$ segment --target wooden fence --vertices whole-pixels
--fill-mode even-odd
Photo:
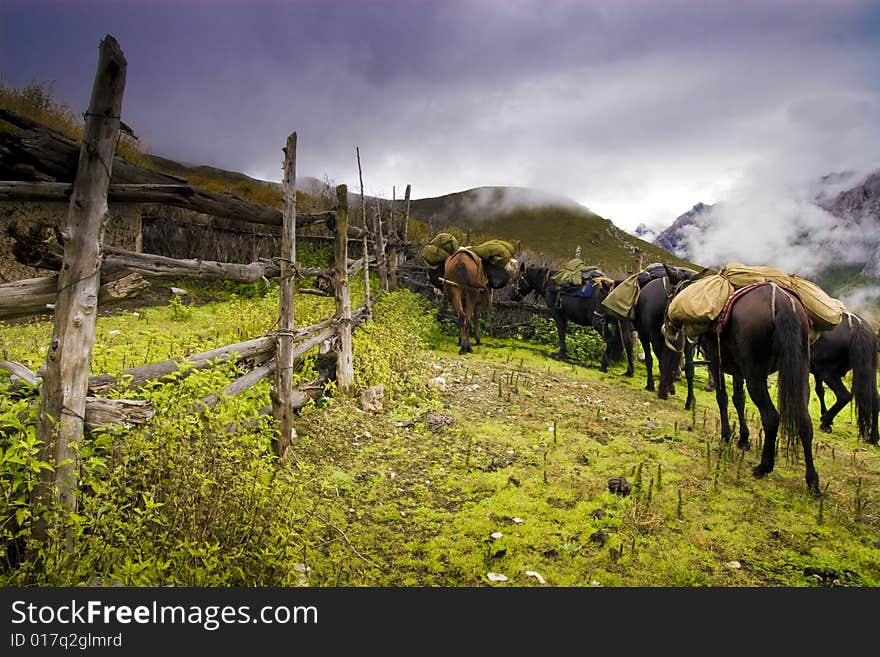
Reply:
[[[210,408],[224,395],[233,395],[270,376],[274,376],[271,412],[279,424],[275,449],[279,457],[287,455],[295,437],[294,412],[320,393],[329,375],[295,389],[292,383],[294,366],[311,348],[335,343],[335,374],[338,391],[349,392],[353,380],[352,329],[370,318],[368,229],[350,229],[347,186],[338,185],[335,210],[297,217],[295,192],[296,166],[296,132],[290,135],[285,146],[283,211],[250,204],[235,197],[179,184],[110,184],[126,74],[126,60],[116,40],[108,35],[100,43],[99,58],[74,183],[0,181],[0,199],[22,201],[69,200],[67,224],[60,236],[61,244],[33,232],[16,236],[20,242],[18,252],[34,266],[58,271],[55,275],[0,285],[0,320],[54,311],[53,335],[39,376],[16,363],[0,362],[0,366],[39,388],[38,439],[42,442],[40,458],[56,465],[53,471],[46,471],[31,500],[36,510],[54,502],[71,511],[76,509],[78,443],[89,428],[108,423],[142,424],[154,414],[147,401],[105,399],[98,395],[113,387],[136,387],[178,371],[210,367],[219,360],[253,361],[259,364],[231,384],[202,400]],[[148,285],[144,278],[185,278],[247,282],[277,278],[280,285],[278,329],[274,333],[177,360],[169,360],[126,370],[121,380],[106,374],[89,377],[98,306],[136,294]],[[110,202],[164,203],[265,225],[282,225],[281,252],[274,260],[240,264],[171,258],[101,246]],[[317,276],[331,283],[336,315],[312,326],[296,328],[294,313],[295,280],[305,276]],[[333,235],[333,263],[330,269],[296,267],[296,227],[323,222]],[[351,310],[349,279],[363,269],[366,286],[366,305]],[[347,244],[352,233],[362,238],[362,258],[349,262]],[[384,254],[385,241],[374,237],[375,252]],[[35,525],[35,536],[46,538],[46,526]],[[381,215],[374,217],[374,230],[381,231]]]

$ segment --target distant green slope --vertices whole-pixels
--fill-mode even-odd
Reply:
[[[523,251],[534,259],[555,263],[562,263],[574,257],[577,247],[581,248],[581,259],[602,269],[611,276],[623,277],[653,262],[660,262],[699,269],[699,265],[685,261],[658,247],[629,234],[618,228],[610,221],[566,199],[552,200],[540,205],[513,207],[517,195],[524,197],[526,193],[520,188],[511,188],[513,198],[501,187],[476,189],[434,198],[418,199],[411,203],[410,217],[425,222],[434,234],[450,227],[455,227],[470,235],[470,242],[476,244],[492,237],[520,241]]]

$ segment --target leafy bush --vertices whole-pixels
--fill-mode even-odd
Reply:
[[[593,328],[579,325],[569,322],[567,327],[566,344],[569,357],[584,363],[598,364],[601,360],[605,347],[601,335]],[[555,324],[550,318],[534,316],[532,320],[531,331],[531,341],[546,345],[558,346],[558,335]]]
[[[364,330],[355,332],[353,339],[355,387],[361,389],[380,384],[385,386],[386,394],[391,396],[410,385],[413,379],[423,375],[423,365],[428,335],[435,330],[435,319],[436,311],[424,297],[405,289],[380,295],[373,309],[373,321],[365,326]]]

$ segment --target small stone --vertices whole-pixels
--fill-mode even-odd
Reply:
[[[538,573],[534,571],[524,571],[526,576],[535,578],[540,584],[544,584],[546,583],[543,577]]]
[[[737,561],[730,561],[726,563],[727,566],[733,569],[741,569],[742,567],[741,563]]]
[[[503,574],[491,572],[487,573],[487,577],[490,581],[497,582],[503,582],[508,580],[508,577]]]

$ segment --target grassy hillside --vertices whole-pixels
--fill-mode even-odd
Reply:
[[[72,585],[99,578],[128,585],[279,586],[625,587],[880,586],[880,451],[858,441],[851,412],[842,412],[832,434],[816,433],[815,460],[826,496],[818,502],[805,491],[802,459],[780,447],[776,470],[760,481],[750,475],[760,451],[755,407],[747,405],[755,448],[747,453],[719,441],[715,396],[703,390],[706,370],[698,368],[696,410],[684,412],[682,390],[665,402],[645,390],[641,363],[632,379],[621,377],[622,363],[604,375],[590,364],[575,367],[546,357],[554,346],[488,336],[472,355],[458,356],[455,336],[436,321],[433,308],[417,295],[403,291],[382,295],[368,331],[355,330],[356,395],[347,398],[330,387],[298,416],[293,460],[277,463],[269,443],[273,425],[256,411],[270,401],[268,381],[208,412],[194,412],[191,404],[241,374],[233,366],[200,372],[124,395],[154,400],[158,413],[148,429],[95,433],[82,448],[84,495],[75,521],[79,534],[75,554],[50,555],[38,583]],[[200,306],[169,305],[99,317],[93,368],[95,373],[190,353],[261,334],[272,326],[277,310],[277,290],[253,287]],[[3,517],[29,522],[21,502],[35,473],[26,398],[0,375],[0,444],[10,485],[2,502]],[[49,321],[0,325],[2,356],[38,368],[51,330]],[[297,297],[297,317],[306,322],[327,316],[332,300]],[[382,409],[363,412],[356,393],[378,383],[386,386]],[[609,479],[622,476],[633,486],[628,496],[609,491]],[[0,569],[0,584],[19,585],[23,572]],[[309,379],[308,363],[295,379]],[[363,290],[354,285],[355,304]]]

